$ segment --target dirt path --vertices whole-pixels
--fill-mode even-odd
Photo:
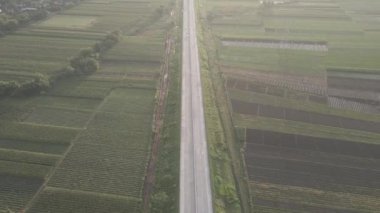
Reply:
[[[160,80],[158,93],[156,105],[154,113],[153,124],[153,141],[151,149],[151,153],[147,168],[144,184],[143,191],[143,212],[145,213],[150,212],[150,205],[151,196],[153,191],[155,180],[155,172],[157,164],[158,157],[158,153],[161,140],[161,133],[163,125],[164,116],[166,101],[169,85],[169,66],[170,56],[172,51],[172,47],[174,47],[174,42],[173,38],[169,35],[167,35],[165,45],[165,54],[162,66],[161,67],[161,80]]]

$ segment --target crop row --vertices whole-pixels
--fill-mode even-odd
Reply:
[[[219,60],[222,65],[250,70],[254,67],[255,70],[272,71],[276,72],[280,74],[286,73],[316,76],[322,76],[325,71],[321,63],[326,52],[309,51],[286,49],[257,48],[236,47],[225,46],[219,51]]]
[[[138,198],[141,196],[142,184],[142,178],[144,177],[146,160],[147,156],[146,151],[127,149],[121,149],[111,144],[82,144],[76,143],[50,180],[48,185],[67,189],[73,189],[86,191],[112,194],[116,195],[131,196]]]
[[[0,174],[0,211],[3,212],[13,211],[14,212],[21,212],[23,208],[33,195],[38,189],[42,183],[43,180],[38,178],[34,178],[15,176],[3,174]]]
[[[282,119],[300,122],[312,123],[315,124],[342,128],[353,129],[370,132],[377,133],[380,127],[380,122],[359,120],[355,119],[332,115],[327,115],[319,113],[305,111],[303,110],[297,110],[290,108],[285,108],[267,105],[252,103],[245,102],[231,99],[231,101],[233,110],[237,113],[267,117],[278,119]]]
[[[162,39],[153,39],[148,37],[136,36],[130,36],[122,38],[124,39],[114,48],[105,55],[105,60],[118,61],[127,61],[147,63],[160,63],[162,58],[163,50],[163,44]]]
[[[354,111],[366,113],[379,113],[380,111],[373,105],[362,103],[355,101],[348,100],[343,98],[332,97],[328,97],[328,102],[327,102],[330,107],[334,107],[335,108],[352,110]]]
[[[361,143],[344,140],[327,138],[307,136],[303,135],[298,135],[286,133],[281,133],[273,131],[262,130],[252,129],[248,129],[246,133],[246,139],[248,143],[260,144],[267,146],[276,146],[289,149],[293,148],[311,151],[316,152],[321,152],[334,154],[339,155],[345,155],[355,157],[360,157],[372,159],[378,159],[377,153],[380,151],[380,146],[373,144]],[[366,166],[362,165],[354,167],[360,168],[361,166],[366,167],[371,167],[370,164]],[[285,153],[280,152],[281,156]],[[299,154],[294,153],[296,157]],[[260,148],[264,149],[267,147],[262,147]],[[278,151],[272,150],[274,153]],[[376,165],[375,161],[372,165]],[[248,144],[248,149],[251,144]],[[345,160],[349,161],[348,159]]]
[[[83,128],[90,116],[92,112],[84,111],[72,110],[55,108],[41,107],[35,109],[28,117],[24,122],[44,125],[59,126],[67,127],[72,128]]]
[[[300,187],[288,186],[252,181],[250,185],[253,191],[253,198],[256,208],[261,205],[274,208],[285,208],[281,211],[287,211],[285,210],[292,206],[297,206],[296,210],[303,210],[309,212],[314,212],[319,209],[322,212],[356,212],[365,209],[369,211],[379,208],[376,198],[372,196],[365,196],[357,194],[341,193],[332,192]],[[285,203],[290,205],[281,205]]]
[[[106,102],[102,106],[100,110],[107,112],[115,112],[130,113],[145,114],[145,113],[153,110],[153,104],[155,92],[154,90],[130,89],[114,89],[107,98]]]
[[[146,132],[150,129],[150,125],[152,120],[152,116],[148,114],[148,115],[140,113],[135,113],[137,114],[132,113],[128,114],[118,113],[98,112],[88,126],[88,129],[94,129],[114,131],[123,131],[131,133]],[[147,114],[147,111],[143,112]],[[133,122],[129,121],[133,120]]]
[[[78,131],[74,129],[63,128],[50,126],[43,126],[25,123],[9,122],[4,122],[0,121],[0,132],[1,138],[8,139],[18,140],[35,141],[41,142],[52,143],[66,144],[70,142],[74,138]]]
[[[34,178],[38,178],[43,179],[49,172],[52,167],[44,165],[38,164],[25,163],[12,161],[2,160],[0,160],[0,172],[1,174],[5,174],[17,176],[21,176]]]
[[[15,140],[4,139],[0,139],[0,148],[5,149],[9,149],[22,151],[33,152],[51,154],[61,154],[65,151],[69,144],[61,143],[50,143],[35,141]]]
[[[229,91],[231,99],[239,100],[245,102],[251,102],[280,107],[293,109],[312,112],[323,114],[333,115],[352,118],[354,119],[363,120],[374,121],[378,122],[380,119],[380,115],[366,114],[360,113],[348,110],[335,109],[330,107],[325,104],[321,104],[314,101],[310,102],[300,101],[306,99],[306,97],[299,96],[296,94],[288,91],[287,98],[265,94],[248,92],[234,89],[230,89]]]
[[[86,31],[75,29],[68,29],[64,30],[60,29],[59,30],[49,29],[44,29],[34,28],[36,29],[28,30],[26,31],[22,30],[15,32],[15,35],[24,36],[28,37],[31,36],[43,37],[52,38],[70,39],[89,40],[99,40],[105,37],[105,33],[97,32]]]
[[[71,80],[67,80],[60,82],[56,85],[49,91],[49,95],[56,96],[60,96],[73,98],[100,99],[104,99],[115,85],[115,82],[104,82],[104,84],[98,81],[88,82],[88,81],[69,79]]]
[[[245,159],[250,180],[255,183],[253,193],[255,205],[262,205],[277,208],[305,210],[305,206],[297,204],[304,204],[308,206],[320,207],[361,208],[363,204],[361,199],[366,199],[369,209],[376,209],[377,202],[373,202],[380,193],[380,183],[378,179],[380,174],[377,169],[379,165],[377,154],[379,150],[379,145],[361,143],[349,141],[299,135],[254,129],[248,129],[246,135],[247,146],[245,150]],[[329,203],[323,201],[324,196],[338,196],[342,197],[355,196],[356,201],[350,200],[349,204],[343,201],[331,200],[330,205],[323,205]],[[321,196],[320,192],[329,193]],[[281,202],[289,203],[289,207]]]
[[[70,109],[90,110],[94,109],[100,104],[100,100],[96,99],[83,98],[67,97],[63,97],[53,96],[43,95],[45,96],[40,96],[33,98],[32,103],[38,106],[49,107],[65,108]]]
[[[304,89],[297,88],[296,91],[294,86],[291,90],[287,84],[276,82],[278,85],[268,84],[255,78],[255,81],[252,81],[236,80],[232,78],[228,78],[227,82],[227,86],[232,89],[234,88],[247,91],[266,94],[274,96],[292,98],[292,99],[308,101],[325,104],[327,102],[326,97],[319,95],[320,93],[324,94],[323,90],[315,90],[312,86],[308,87],[303,87]],[[303,93],[307,91],[312,91],[312,94]]]
[[[54,212],[58,213],[77,212],[84,212],[101,213],[110,212],[131,213],[140,212],[139,208],[141,204],[141,200],[129,197],[108,195],[109,194],[91,193],[87,192],[78,190],[70,190],[51,187],[47,187],[33,204],[29,212],[36,213],[45,213]]]
[[[47,154],[31,152],[14,150],[10,149],[6,149],[0,148],[0,160],[10,161],[24,163],[39,164],[41,165],[54,166],[59,157],[58,155]]]

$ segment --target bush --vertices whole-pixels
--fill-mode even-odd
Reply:
[[[37,94],[43,91],[45,91],[49,89],[50,87],[50,82],[47,76],[40,74],[39,74],[31,81],[30,81],[23,83],[17,88],[13,94],[14,95],[26,95]]]
[[[38,74],[35,78],[29,81],[23,82],[22,83],[14,81],[0,81],[0,96],[12,96],[27,95],[39,93],[43,91],[46,91],[50,86],[50,82],[48,78],[44,75],[40,74]]]
[[[17,29],[18,25],[18,21],[15,19],[10,19],[8,20],[7,20],[4,26],[4,30],[8,31],[12,31],[16,29]]]
[[[74,69],[74,73],[81,74],[89,74],[95,72],[99,69],[99,64],[98,60],[99,56],[98,55],[93,49],[89,48],[85,49],[82,49],[78,55],[70,60],[70,66]]]
[[[114,31],[106,36],[106,38],[101,41],[96,43],[93,48],[82,49],[79,53],[78,56],[75,57],[70,60],[70,66],[74,71],[74,73],[81,74],[89,74],[95,72],[99,69],[99,61],[100,55],[106,51],[111,48],[121,39],[121,35],[120,31]]]
[[[103,53],[114,46],[115,44],[121,40],[121,32],[119,31],[114,31],[107,35],[105,39],[99,42],[94,45],[93,49],[95,52],[100,54]]]
[[[0,81],[0,96],[7,96],[12,95],[14,91],[18,89],[20,86],[18,82],[14,81],[10,81],[4,82],[6,81]]]

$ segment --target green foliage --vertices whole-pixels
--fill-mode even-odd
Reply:
[[[27,95],[41,93],[39,92],[46,91],[50,86],[50,82],[47,76],[42,74],[38,74],[33,80],[23,84],[20,84],[20,87],[16,92],[17,95]]]
[[[14,91],[20,87],[19,83],[15,81],[0,81],[0,96],[9,95],[13,94]]]
[[[153,195],[152,200],[152,205],[153,207],[152,211],[155,212],[160,212],[165,213],[168,208],[168,204],[169,198],[167,194],[165,192],[161,191]]]
[[[70,60],[70,64],[73,69],[75,73],[80,74],[88,74],[96,72],[99,68],[99,62],[92,54],[89,56],[82,56],[82,52],[86,50],[82,50],[79,56],[75,57]]]
[[[164,118],[165,117],[158,159],[156,173],[156,182],[154,187],[154,191],[151,202],[151,213],[171,213],[178,212],[178,207],[179,199],[178,195],[179,191],[179,172],[180,128],[179,130],[180,122],[180,97],[181,93],[180,84],[180,54],[176,54],[172,59],[169,69],[171,78],[169,88],[165,112]],[[180,53],[180,43],[177,43],[176,48],[176,52]]]
[[[214,181],[215,181],[217,186],[218,192],[223,198],[225,203],[226,203],[229,205],[237,205],[239,204],[239,200],[237,196],[235,187],[230,182],[226,182],[221,178],[218,176],[216,176]]]
[[[50,86],[50,82],[46,76],[41,74],[38,74],[31,80],[23,82],[11,81],[0,81],[0,96],[14,96],[27,95],[39,93],[43,91],[46,91]]]
[[[75,57],[70,60],[70,67],[67,69],[73,69],[76,74],[90,74],[95,72],[99,70],[99,61],[100,55],[106,51],[114,46],[121,38],[121,32],[119,31],[114,31],[106,36],[106,38],[99,42],[98,42],[91,48],[82,49],[79,53],[78,56]]]

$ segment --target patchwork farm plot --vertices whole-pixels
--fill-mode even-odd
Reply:
[[[207,0],[202,9],[204,22],[215,40],[215,48],[216,66],[223,77],[231,115],[238,139],[245,142],[240,147],[244,152],[242,159],[246,167],[248,184],[250,188],[251,212],[376,212],[379,208],[380,189],[379,180],[380,133],[379,100],[380,66],[378,58],[380,54],[380,40],[378,14],[380,14],[380,3],[375,1],[306,0],[296,1],[221,1]]]
[[[110,31],[119,30],[123,31],[122,40],[101,57],[99,71],[91,75],[73,76],[58,80],[48,91],[40,95],[25,97],[5,97],[0,100],[0,212],[142,212],[142,192],[152,137],[152,125],[156,91],[164,53],[166,30],[169,26],[170,1],[125,1],[113,0],[107,1],[87,0],[70,9],[52,15],[44,21],[30,25],[0,39],[0,81],[27,81],[41,75],[53,77],[68,65],[68,58],[74,56],[83,48],[91,47]]]

